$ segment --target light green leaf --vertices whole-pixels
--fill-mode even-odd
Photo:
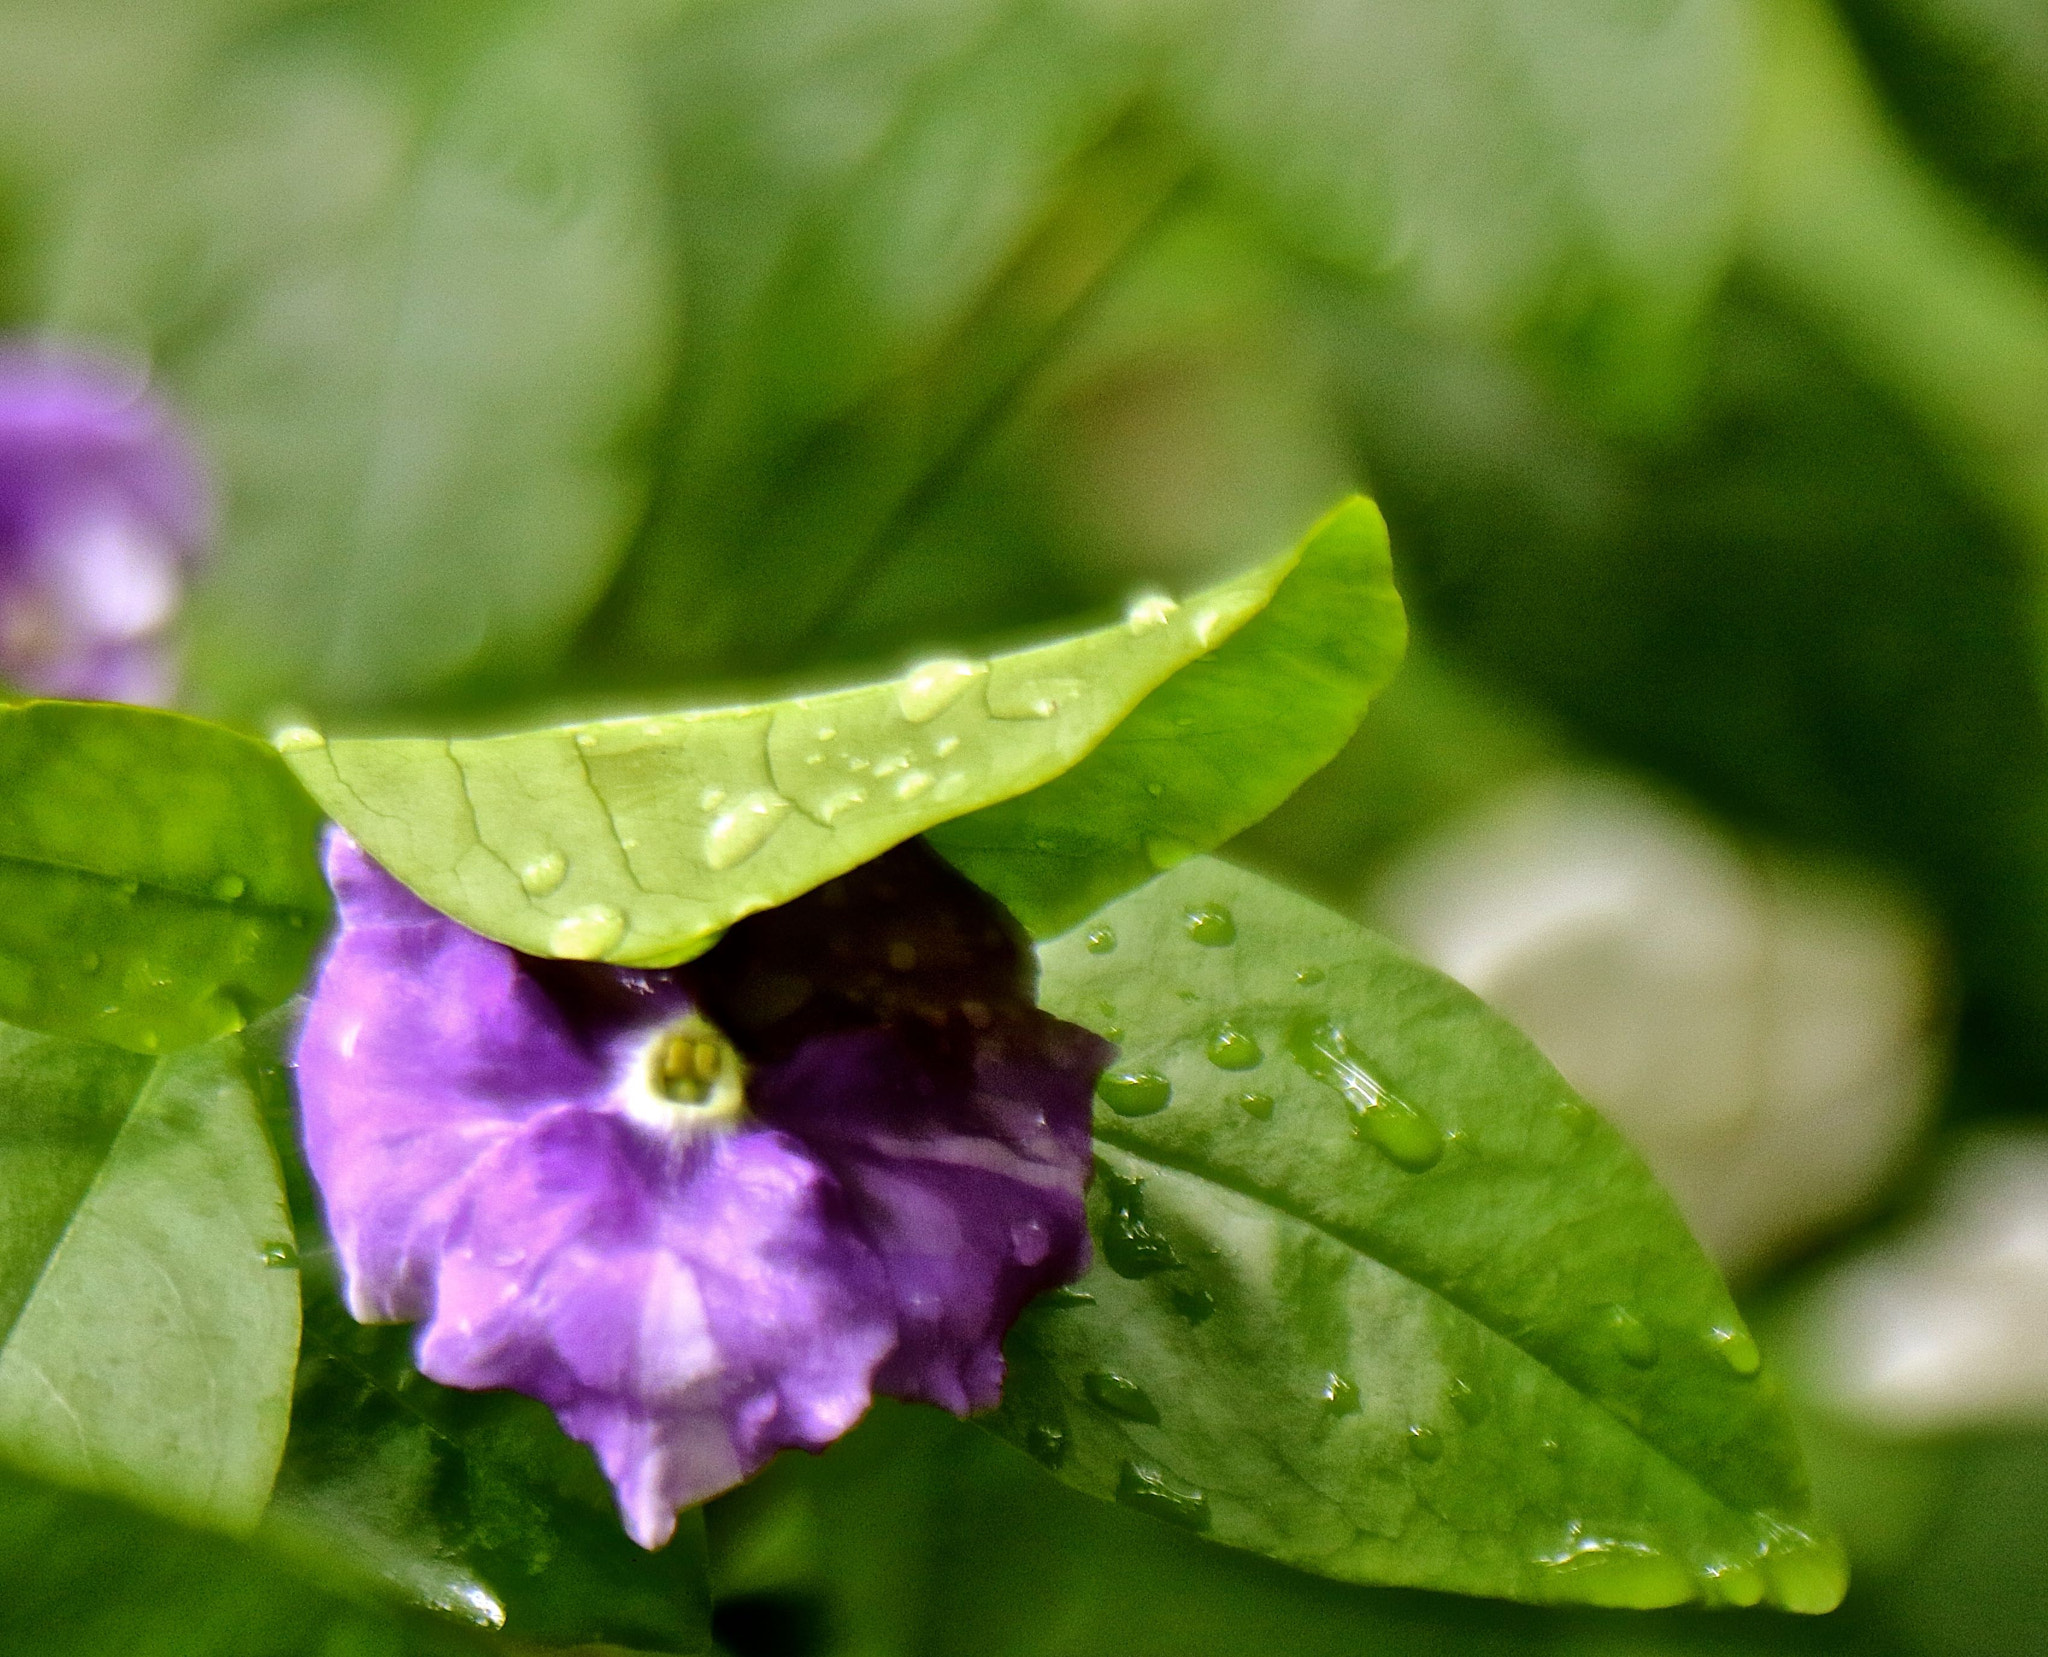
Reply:
[[[1042,950],[1044,1004],[1123,1043],[1098,1092],[1099,1177],[1091,1199],[1101,1259],[1074,1296],[1048,1298],[1019,1325],[1001,1428],[1082,1490],[1339,1579],[1537,1600],[1646,1607],[1698,1600],[1828,1610],[1844,1586],[1838,1550],[1814,1537],[1803,1468],[1779,1389],[1714,1270],[1639,1160],[1520,1035],[1466,992],[1361,928],[1250,873],[1205,858],[1188,863]]]
[[[263,744],[218,727],[170,713],[109,704],[40,702],[0,708],[0,1019],[51,1033],[91,1037],[139,1052],[168,1051],[230,1033],[297,990],[330,903],[314,853],[319,817],[284,765]]]
[[[785,902],[938,823],[1042,784],[1072,767],[1164,680],[1224,641],[1266,605],[1300,560],[1294,552],[1177,605],[1163,598],[1139,600],[1124,623],[985,661],[951,657],[919,665],[896,680],[778,702],[607,721],[479,740],[324,739],[309,730],[281,733],[279,744],[316,800],[386,868],[427,901],[467,926],[532,954],[661,966],[691,957],[742,915]]]
[[[0,1467],[0,1649],[46,1657],[348,1657],[448,1657],[495,1652],[531,1657],[532,1651],[385,1602],[367,1585],[351,1581],[295,1539],[273,1536],[247,1541],[181,1525],[109,1499],[61,1488]]]
[[[251,1526],[262,1511],[286,1436],[299,1325],[299,1290],[280,1174],[241,1068],[238,1039],[153,1061],[108,1048],[0,1028],[0,1456],[52,1478],[118,1495],[195,1522],[233,1529]]]
[[[644,128],[639,96],[651,10],[623,0],[541,0],[517,5],[418,7],[360,3],[302,7],[247,32],[195,79],[181,123],[145,133],[127,180],[85,218],[51,308],[68,331],[144,337],[169,389],[195,417],[224,487],[225,545],[195,604],[194,688],[206,703],[261,716],[281,702],[352,708],[443,691],[475,674],[511,681],[540,672],[599,597],[637,524],[650,481],[648,438],[672,363],[677,310],[658,144]]]
[[[1007,906],[1036,937],[1059,932],[1164,868],[1218,846],[1274,809],[1341,749],[1400,663],[1406,636],[1405,614],[1393,584],[1385,524],[1372,502],[1356,497],[1325,517],[1300,548],[1298,565],[1267,608],[1219,650],[1170,678],[1133,711],[1082,763],[1043,787],[938,827],[928,836],[936,850]]]

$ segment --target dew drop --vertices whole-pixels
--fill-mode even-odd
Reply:
[[[79,967],[82,972],[89,975],[97,972],[100,968],[102,963],[100,955],[95,951],[87,951],[79,959]]]
[[[1746,1330],[1739,1327],[1720,1326],[1710,1331],[1710,1339],[1722,1360],[1737,1377],[1744,1379],[1754,1378],[1761,1370],[1762,1354],[1756,1341]]]
[[[139,893],[139,882],[132,879],[121,881],[118,888],[119,895],[124,899],[131,899]]]
[[[1062,1286],[1049,1291],[1039,1298],[1038,1305],[1054,1309],[1090,1306],[1095,1305],[1095,1297],[1090,1293],[1068,1286]]]
[[[209,887],[210,895],[217,901],[230,903],[242,897],[248,888],[244,878],[237,874],[227,873],[216,878]]]
[[[299,1263],[295,1248],[290,1243],[274,1243],[263,1247],[260,1256],[262,1264],[266,1267],[277,1269],[286,1269],[294,1267]]]
[[[711,812],[723,805],[728,796],[724,788],[710,787],[701,792],[699,804],[702,811]]]
[[[1616,1305],[1608,1307],[1601,1319],[1601,1325],[1611,1345],[1627,1363],[1636,1368],[1647,1369],[1655,1365],[1660,1355],[1659,1343],[1655,1334],[1638,1316],[1626,1307]]]
[[[1589,1604],[1616,1609],[1657,1609],[1685,1603],[1695,1597],[1692,1577],[1682,1564],[1648,1543],[1586,1536],[1574,1525],[1561,1549],[1537,1561],[1570,1581],[1564,1596]]]
[[[913,723],[925,723],[954,702],[969,683],[984,670],[979,664],[962,658],[940,658],[913,667],[899,682],[897,688],[898,707],[904,718]]]
[[[1191,1531],[1207,1531],[1211,1522],[1206,1493],[1154,1465],[1125,1461],[1120,1465],[1115,1501],[1149,1516]]]
[[[1105,1168],[1099,1180],[1107,1201],[1107,1212],[1100,1236],[1104,1259],[1117,1274],[1133,1281],[1182,1266],[1167,1239],[1150,1227],[1144,1212],[1142,1181],[1125,1178]]]
[[[1011,1251],[1014,1258],[1020,1265],[1027,1267],[1036,1266],[1048,1257],[1052,1245],[1050,1235],[1044,1222],[1034,1217],[1014,1221],[1011,1227]]]
[[[1489,1402],[1486,1397],[1461,1378],[1453,1378],[1447,1390],[1449,1401],[1458,1415],[1468,1423],[1475,1425],[1483,1421],[1490,1412]]]
[[[1383,1086],[1360,1061],[1343,1032],[1331,1022],[1300,1026],[1290,1036],[1290,1048],[1297,1063],[1311,1076],[1342,1094],[1352,1110],[1354,1131],[1371,1142],[1397,1166],[1413,1174],[1428,1170],[1441,1159],[1444,1140],[1439,1127],[1424,1113]]]
[[[1160,1425],[1161,1417],[1157,1405],[1142,1387],[1128,1378],[1112,1372],[1089,1372],[1083,1376],[1083,1391],[1090,1401],[1107,1413],[1139,1424]]]
[[[817,816],[828,827],[847,811],[864,803],[866,798],[864,791],[857,789],[847,789],[831,796],[820,803],[817,809]]]
[[[1116,948],[1117,943],[1116,934],[1112,928],[1106,925],[1092,928],[1086,937],[1086,946],[1089,953],[1099,955],[1110,953]]]
[[[1773,1601],[1787,1610],[1804,1614],[1823,1614],[1837,1607],[1847,1586],[1847,1569],[1840,1548],[1785,1526],[1768,1544],[1763,1563]]]
[[[580,909],[558,921],[550,934],[550,950],[556,958],[575,960],[596,960],[617,943],[625,931],[625,917],[610,905],[597,904]]]
[[[1126,612],[1126,621],[1131,634],[1141,634],[1166,624],[1179,607],[1178,603],[1166,594],[1146,593],[1133,598]]]
[[[1259,1121],[1271,1120],[1274,1109],[1274,1100],[1263,1092],[1247,1091],[1234,1096],[1233,1103],[1248,1115]]]
[[[1359,1394],[1355,1382],[1336,1372],[1329,1372],[1318,1394],[1325,1410],[1331,1415],[1340,1416],[1356,1414],[1360,1408]]]
[[[589,749],[596,746],[598,738],[594,732],[588,731],[581,731],[576,734],[574,739],[578,748]]]
[[[1583,1102],[1572,1098],[1559,1100],[1556,1106],[1556,1114],[1567,1130],[1576,1135],[1583,1135],[1592,1127],[1596,1118],[1593,1110]]]
[[[273,743],[279,752],[288,754],[320,748],[326,746],[326,739],[321,732],[306,726],[287,726],[277,731],[273,737]]]
[[[936,802],[945,803],[955,800],[968,790],[971,780],[969,774],[963,771],[952,771],[940,779],[933,797]]]
[[[1234,1072],[1252,1070],[1262,1063],[1264,1055],[1259,1043],[1250,1035],[1227,1024],[1214,1033],[1207,1046],[1207,1056],[1210,1062],[1219,1068]]]
[[[815,738],[820,742],[829,742],[835,740],[838,734],[836,728],[830,725],[822,725],[815,730]]]
[[[1212,905],[1189,911],[1185,918],[1185,928],[1189,937],[1199,944],[1212,947],[1231,945],[1237,937],[1233,918],[1226,908]]]
[[[1411,1454],[1417,1459],[1425,1463],[1433,1463],[1441,1457],[1443,1446],[1440,1435],[1433,1429],[1425,1425],[1415,1424],[1408,1428],[1408,1443]]]
[[[1038,1424],[1027,1432],[1025,1447],[1028,1453],[1046,1467],[1056,1469],[1064,1463],[1068,1448],[1068,1435],[1064,1429],[1050,1424]]]
[[[1766,1589],[1763,1571],[1757,1562],[1734,1560],[1709,1564],[1701,1571],[1701,1579],[1711,1600],[1741,1608],[1751,1608],[1762,1602]]]
[[[1096,1087],[1097,1097],[1115,1113],[1126,1118],[1150,1116],[1164,1110],[1171,1101],[1172,1091],[1170,1082],[1155,1071],[1107,1071],[1099,1080]]]
[[[770,837],[788,806],[788,802],[777,795],[756,792],[716,817],[706,829],[703,848],[704,861],[713,871],[722,871],[737,865],[756,853]]]
[[[941,737],[933,744],[933,755],[939,759],[946,759],[961,746],[961,737],[949,734]]]
[[[1192,1324],[1199,1325],[1207,1320],[1215,1311],[1214,1297],[1205,1289],[1196,1286],[1171,1289],[1170,1298],[1177,1313]]]
[[[1147,794],[1154,799],[1162,797],[1164,792],[1164,784],[1156,782],[1149,782],[1145,785]]]
[[[912,770],[899,780],[895,786],[894,792],[898,800],[906,801],[916,798],[931,787],[933,780],[929,773],[919,770]]]
[[[1322,983],[1325,978],[1325,970],[1315,966],[1301,968],[1294,976],[1294,981],[1297,985],[1307,987]]]
[[[552,851],[532,858],[520,868],[519,877],[523,890],[535,897],[545,896],[559,888],[565,878],[568,866],[566,857],[558,851]]]
[[[1196,854],[1197,847],[1165,834],[1145,837],[1144,848],[1148,860],[1155,869],[1162,872],[1169,870]]]

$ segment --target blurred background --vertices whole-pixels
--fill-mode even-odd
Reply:
[[[1068,1491],[991,1438],[930,1412],[888,1407],[825,1458],[786,1461],[709,1512],[719,1636],[734,1654],[1605,1653],[2037,1653],[2048,1638],[2048,658],[2048,8],[2017,0],[0,0],[0,335],[85,344],[149,376],[189,422],[216,480],[220,528],[181,616],[183,705],[236,723],[446,732],[821,680],[1109,613],[1139,587],[1185,588],[1284,546],[1351,487],[1383,503],[1418,638],[1408,667],[1346,754],[1230,852],[1391,933],[1501,1006],[1637,1141],[1730,1274],[1802,1404],[1816,1478],[1858,1569],[1837,1616],[1567,1614],[1340,1587],[1210,1547]]]

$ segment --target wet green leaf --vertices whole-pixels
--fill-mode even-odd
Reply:
[[[273,1135],[281,1147],[304,1260],[305,1327],[290,1428],[271,1518],[337,1570],[380,1584],[406,1601],[538,1646],[602,1643],[649,1652],[697,1652],[709,1644],[702,1520],[686,1512],[674,1541],[655,1554],[637,1547],[620,1525],[610,1489],[587,1448],[566,1437],[544,1404],[508,1391],[468,1392],[440,1387],[411,1365],[412,1328],[358,1325],[342,1305],[311,1185],[297,1156],[291,1085],[277,1048],[289,1034],[290,1014],[281,1013],[250,1034],[263,1056],[252,1073]]]
[[[1095,1122],[1101,1169],[1092,1198],[1101,1259],[1082,1286],[1094,1303],[1036,1307],[1019,1327],[1001,1429],[1074,1484],[1169,1522],[1346,1580],[1420,1586],[1533,1600],[1647,1607],[1698,1600],[1827,1610],[1844,1585],[1838,1550],[1813,1536],[1804,1472],[1782,1396],[1714,1270],[1639,1160],[1518,1033],[1467,993],[1361,928],[1246,871],[1204,858],[1186,864],[1043,949],[1045,1005],[1122,1042]],[[1166,1084],[1166,1103],[1139,1117],[1115,1110],[1117,1080],[1141,1073]],[[1125,1406],[1140,1391],[1160,1421]]]
[[[280,733],[279,744],[316,800],[384,866],[430,903],[473,929],[533,954],[661,966],[691,957],[740,916],[784,902],[943,821],[1048,782],[1084,757],[1157,686],[1238,631],[1296,570],[1296,552],[1177,604],[1165,598],[1140,599],[1123,623],[984,661],[950,657],[917,665],[893,681],[776,702],[621,719],[478,740],[324,739],[308,730]]]
[[[293,1539],[272,1535],[253,1543],[179,1525],[105,1498],[61,1489],[13,1470],[0,1469],[0,1649],[52,1657],[281,1657],[303,1653],[335,1657],[446,1657],[508,1649],[482,1635],[385,1603],[366,1585],[351,1582]]]
[[[293,8],[248,30],[195,78],[178,121],[145,132],[127,178],[79,236],[51,309],[68,331],[144,340],[168,388],[195,418],[225,487],[224,546],[196,604],[192,673],[207,702],[262,716],[284,699],[327,708],[385,704],[486,677],[515,680],[540,670],[600,596],[637,523],[649,486],[648,436],[671,362],[677,309],[657,146],[643,128],[639,92],[649,8],[591,0],[423,8],[362,1]]]
[[[106,1047],[0,1028],[0,1456],[68,1483],[100,1489],[203,1523],[238,1529],[255,1523],[268,1493],[286,1434],[300,1299],[279,1172],[242,1069],[238,1038],[153,1061]]]
[[[1373,503],[1355,498],[1332,513],[1304,540],[1296,567],[1268,607],[1218,650],[1165,681],[1077,767],[1040,788],[940,826],[930,833],[931,844],[979,885],[1003,901],[1035,936],[1055,934],[1170,865],[1214,848],[1268,814],[1341,749],[1400,663],[1406,636],[1405,616],[1393,583],[1385,525]]]
[[[328,912],[328,898],[314,854],[318,814],[286,769],[264,745],[221,728],[165,712],[108,704],[40,702],[0,708],[0,1019],[50,1033],[91,1037],[139,1052],[168,1051],[230,1033],[297,990]]]

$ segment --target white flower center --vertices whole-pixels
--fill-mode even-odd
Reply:
[[[745,1114],[746,1065],[725,1035],[699,1014],[693,1012],[657,1030],[635,1058],[621,1090],[625,1109],[634,1119],[673,1137],[735,1125]]]

